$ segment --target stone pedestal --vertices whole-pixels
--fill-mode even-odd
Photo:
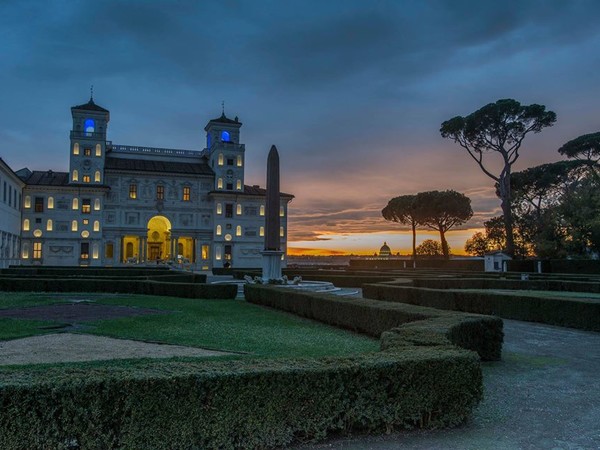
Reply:
[[[281,258],[284,252],[273,250],[266,250],[261,252],[262,256],[262,276],[263,282],[267,283],[271,280],[278,280],[282,278],[281,265]]]

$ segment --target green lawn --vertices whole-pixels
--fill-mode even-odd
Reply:
[[[302,357],[345,356],[379,350],[379,341],[374,339],[273,310],[237,300],[206,300],[134,295],[72,294],[46,294],[0,293],[0,308],[40,305],[67,301],[71,299],[88,299],[97,303],[169,310],[169,314],[163,314],[86,322],[81,332],[106,336],[192,346],[240,353],[240,357],[247,355],[255,357]],[[0,322],[0,339],[4,340],[27,335],[48,333],[48,322],[1,319],[12,323],[4,328],[4,322]]]

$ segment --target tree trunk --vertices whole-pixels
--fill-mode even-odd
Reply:
[[[505,249],[506,253],[512,257],[514,257],[515,250],[513,228],[513,220],[511,206],[510,202],[511,198],[510,183],[510,169],[506,170],[499,183],[499,189],[501,201],[501,208],[503,212],[503,216],[505,229],[506,241]]]
[[[411,224],[412,226],[412,257],[413,261],[416,260],[416,222],[413,220]]]
[[[445,237],[445,233],[442,227],[440,227],[439,230],[441,243],[444,259],[449,259],[449,249],[448,244]]]

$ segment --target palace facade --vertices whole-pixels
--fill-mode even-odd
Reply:
[[[240,143],[241,121],[222,115],[206,124],[206,147],[201,151],[119,145],[106,140],[110,113],[91,99],[87,103],[71,107],[72,123],[69,152],[69,172],[18,170],[16,174],[21,184],[18,194],[22,199],[16,209],[20,209],[20,263],[24,265],[40,264],[62,266],[82,265],[97,266],[113,266],[128,264],[186,263],[199,270],[209,270],[215,267],[260,267],[264,244],[265,208],[265,190],[259,187],[245,185],[244,172],[246,161],[245,145]],[[294,196],[282,193],[280,210],[282,247],[285,256],[287,232],[287,206]]]

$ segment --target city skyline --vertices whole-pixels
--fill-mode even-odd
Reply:
[[[527,1],[523,2],[405,2],[378,2],[368,5],[358,2],[292,2],[286,10],[276,2],[228,2],[210,5],[182,2],[172,9],[167,1],[136,4],[49,1],[0,5],[5,41],[0,68],[3,104],[0,110],[0,156],[14,168],[66,170],[70,107],[86,101],[93,83],[97,103],[112,111],[108,137],[115,143],[201,150],[204,145],[204,124],[221,113],[222,100],[228,115],[241,117],[243,139],[252,162],[247,168],[247,184],[265,185],[266,154],[273,143],[281,153],[282,190],[297,196],[290,205],[289,245],[307,252],[373,254],[386,240],[394,252],[409,253],[410,232],[382,218],[380,212],[390,198],[420,191],[454,189],[472,198],[474,218],[448,236],[452,251],[460,254],[465,239],[501,210],[491,182],[456,144],[439,136],[440,123],[456,115],[466,115],[499,98],[513,98],[524,104],[539,103],[558,114],[558,123],[539,134],[528,136],[515,170],[562,159],[556,150],[569,139],[598,130],[597,111],[600,31],[595,24],[600,7],[596,2]],[[437,238],[437,233],[420,231],[418,239]]]

